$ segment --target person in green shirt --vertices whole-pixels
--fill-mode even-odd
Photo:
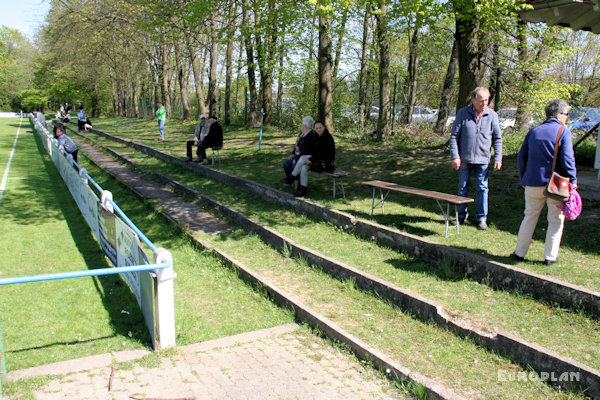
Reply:
[[[161,101],[157,103],[158,108],[155,114],[158,120],[158,124],[159,132],[160,135],[158,140],[160,141],[164,140],[164,128],[166,117],[166,109]]]

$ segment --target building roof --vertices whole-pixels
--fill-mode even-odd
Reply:
[[[527,0],[526,2],[535,8],[532,10],[524,11],[519,14],[525,21],[537,23],[542,22],[551,25],[557,25],[565,27],[569,27],[574,30],[582,30],[600,33],[600,0]]]

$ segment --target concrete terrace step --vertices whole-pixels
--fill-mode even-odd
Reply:
[[[172,180],[162,175],[161,181],[173,184],[176,189],[188,194],[194,195],[249,231],[256,233],[266,242],[280,251],[286,248],[290,249],[293,256],[300,257],[319,267],[339,279],[353,279],[360,288],[367,291],[373,291],[381,297],[395,304],[405,311],[424,321],[433,321],[441,327],[446,328],[463,338],[469,337],[482,346],[525,365],[531,365],[536,371],[559,371],[559,373],[577,373],[580,378],[578,383],[587,388],[590,395],[600,396],[600,372],[566,357],[561,356],[540,346],[525,341],[507,332],[487,332],[478,330],[459,320],[452,318],[444,312],[442,306],[419,295],[395,286],[387,282],[343,264],[298,244],[272,230],[257,223],[237,212]],[[127,158],[113,151],[121,159]],[[257,277],[255,283],[263,284]]]

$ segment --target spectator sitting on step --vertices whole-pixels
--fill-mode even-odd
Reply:
[[[62,119],[64,123],[69,123],[71,118],[71,117],[68,111],[67,111],[65,115],[64,115]]]
[[[316,152],[313,156],[301,156],[295,166],[291,174],[294,178],[299,176],[299,184],[298,189],[293,195],[297,197],[304,197],[307,193],[308,171],[313,170],[317,172],[333,172],[335,169],[335,143],[333,138],[328,130],[320,120],[314,123],[314,129],[317,133]]]
[[[297,164],[302,156],[310,156],[316,153],[317,139],[317,135],[313,129],[314,123],[314,119],[309,116],[303,117],[301,132],[298,136],[292,153],[283,163],[283,167],[286,177],[279,182],[289,184],[295,183],[296,179],[291,174]],[[305,157],[302,161],[302,165],[306,159]]]
[[[57,140],[59,149],[62,147],[67,154],[71,154],[75,162],[77,162],[78,149],[74,142],[66,134],[66,130],[65,126],[61,123],[57,122],[53,129],[53,133]]]
[[[85,113],[83,105],[79,105],[79,110],[77,114],[78,120],[78,131],[80,132],[85,130],[84,126],[87,119],[87,117]]]
[[[187,158],[186,162],[192,161],[192,146],[198,146],[199,142],[201,142],[208,134],[210,127],[210,123],[209,125],[205,115],[200,115],[200,122],[196,125],[194,133],[194,139],[186,141],[187,154]]]
[[[218,121],[215,115],[209,117],[209,121],[210,126],[207,135],[201,139],[198,146],[197,155],[196,161],[197,161],[204,165],[208,164],[206,153],[206,148],[214,148],[223,146],[223,130]]]
[[[86,120],[84,124],[84,131],[87,131],[93,128],[92,123],[90,119],[88,118],[86,118]]]

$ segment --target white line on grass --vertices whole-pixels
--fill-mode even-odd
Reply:
[[[6,186],[6,184],[11,163],[14,153],[19,135],[22,120],[22,116],[19,122],[19,126],[16,135],[12,148],[7,164],[2,181],[0,185],[0,204],[1,204],[3,196]]]

